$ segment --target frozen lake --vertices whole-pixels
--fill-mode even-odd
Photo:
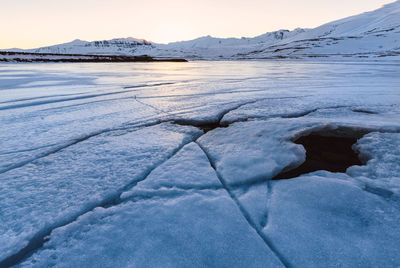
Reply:
[[[203,62],[182,63],[0,64],[0,265],[76,267],[80,266],[129,267],[289,267],[400,267],[400,70],[398,63],[273,62]],[[270,180],[278,174],[301,165],[306,159],[305,148],[291,141],[310,133],[359,139],[353,147],[365,165],[351,167],[344,173],[318,171],[287,180]]]

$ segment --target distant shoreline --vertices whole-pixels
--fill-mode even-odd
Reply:
[[[2,51],[0,53],[0,62],[59,62],[63,63],[68,62],[73,62],[92,63],[97,62],[101,63],[110,62],[189,62],[185,59],[181,58],[154,58],[146,55],[138,56],[111,55],[96,55],[74,54],[65,54],[43,53],[12,52]]]

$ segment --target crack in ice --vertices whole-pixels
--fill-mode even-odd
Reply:
[[[128,131],[133,132],[143,128],[149,127],[157,125],[164,123],[171,123],[171,120],[156,120],[153,122],[145,123],[137,122],[132,125],[128,125],[120,127],[105,129],[94,132],[71,140],[61,144],[51,150],[39,154],[39,155],[13,165],[10,165],[5,168],[0,170],[0,174],[2,174],[15,169],[22,167],[35,161],[53,154],[57,153],[62,150],[94,137],[107,133],[110,133],[118,131]],[[43,148],[49,147],[51,146],[43,146]]]
[[[48,237],[54,229],[64,226],[76,221],[79,217],[99,207],[107,208],[118,205],[136,198],[145,199],[158,198],[171,198],[189,194],[187,191],[222,190],[226,191],[234,202],[249,225],[259,236],[285,267],[290,267],[292,266],[279,251],[269,238],[261,231],[268,225],[269,219],[268,210],[270,202],[272,190],[271,182],[267,179],[261,179],[235,184],[227,184],[217,170],[207,151],[202,146],[198,140],[203,134],[181,144],[167,157],[147,170],[143,172],[140,179],[131,182],[108,196],[101,201],[95,204],[67,219],[61,220],[36,233],[30,240],[27,246],[0,262],[0,267],[14,265],[20,263],[41,248],[42,248]],[[182,192],[164,193],[156,192],[141,196],[137,195],[132,198],[121,198],[121,194],[134,188],[140,182],[146,180],[153,170],[160,166],[177,154],[182,148],[191,142],[195,142],[204,153],[208,160],[222,186],[198,186],[194,187],[186,186],[180,186],[162,187],[164,188],[178,191],[183,190]],[[249,213],[244,207],[232,191],[232,190],[267,182],[268,190],[268,196],[267,211],[261,224],[261,228],[254,222]],[[0,174],[16,168],[19,168],[36,160],[58,152],[64,149],[99,135],[110,132],[124,130],[135,131],[142,128],[169,122],[170,123],[189,125],[196,127],[200,126],[201,122],[194,120],[190,120],[169,119],[167,120],[158,120],[154,122],[140,125],[138,124],[128,127],[102,130],[73,140],[52,150],[39,155],[39,156],[17,164],[0,171]],[[221,120],[225,115],[246,105],[261,101],[258,99],[234,105],[235,106],[220,112],[212,123],[216,124],[216,127],[221,127]],[[387,192],[382,193],[379,189],[369,187],[365,187],[365,191],[387,197],[392,195]],[[135,97],[136,101],[142,104],[164,113],[169,113],[151,105],[140,101]],[[347,107],[345,105],[338,107],[327,107],[314,109],[306,114],[316,111],[320,109]],[[284,118],[291,118],[290,115]],[[157,191],[157,189],[152,190]]]
[[[278,250],[274,244],[270,240],[257,226],[252,219],[248,212],[243,206],[234,194],[226,182],[222,177],[217,170],[215,165],[211,159],[207,151],[196,141],[196,143],[201,149],[207,157],[209,161],[211,166],[215,171],[216,175],[226,191],[237,206],[241,213],[248,223],[251,228],[255,230],[259,237],[263,240],[265,244],[274,254],[282,264],[286,267],[292,267],[289,263]]]
[[[70,101],[88,99],[106,96],[122,94],[127,93],[129,93],[137,90],[124,90],[120,91],[117,91],[98,94],[91,94],[80,96],[70,97],[66,98],[54,99],[40,101],[36,101],[28,103],[18,104],[8,105],[0,107],[0,110],[6,110],[22,108],[36,106],[56,103]],[[166,84],[170,84],[168,83],[157,83],[159,84],[140,85],[133,87],[128,87],[131,88],[140,88],[149,87],[160,86]]]
[[[134,187],[140,182],[145,180],[151,173],[151,172],[174,156],[186,145],[193,141],[199,137],[195,137],[187,141],[182,142],[170,155],[158,163],[154,165],[142,174],[141,179],[135,180],[116,191],[112,194],[105,198],[101,201],[91,206],[84,210],[77,213],[73,216],[67,219],[62,220],[40,231],[29,240],[28,245],[23,248],[16,253],[6,258],[0,262],[0,267],[7,267],[15,265],[20,263],[30,256],[42,247],[53,230],[69,224],[76,221],[79,217],[99,207],[107,208],[118,205],[126,201],[120,197],[122,193],[126,192]]]
[[[270,219],[269,214],[270,205],[272,196],[273,188],[271,187],[273,187],[270,180],[267,180],[267,197],[266,210],[263,218],[260,224],[261,224],[261,230],[264,230],[268,225]]]

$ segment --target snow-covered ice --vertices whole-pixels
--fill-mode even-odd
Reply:
[[[283,267],[398,267],[400,263],[400,112],[400,66],[394,62],[361,63],[313,62],[204,62],[185,63],[51,64],[0,64],[0,267],[14,265],[26,267],[97,267]],[[293,143],[293,139],[316,132],[332,135],[358,135],[358,142],[352,146],[366,165],[349,167],[345,173],[317,171],[287,180],[270,180],[279,173],[300,165],[306,160],[306,152],[303,146]]]
[[[81,214],[98,206],[104,206],[118,198],[120,193],[138,181],[144,178],[149,171],[164,160],[169,158],[175,151],[198,136],[200,131],[191,127],[179,127],[160,124],[152,127],[142,128],[132,132],[118,131],[111,134],[103,134],[88,139],[35,160],[23,166],[9,171],[2,174],[0,191],[2,207],[2,220],[0,224],[0,250],[2,259],[17,248],[26,246],[29,240],[39,233],[44,233],[58,225],[63,225]]]
[[[47,247],[31,257],[21,267],[37,266],[42,267],[50,266],[71,267],[81,266],[122,267],[243,267],[251,264],[252,267],[282,267],[282,265],[257,234],[247,223],[234,203],[226,193],[221,190],[201,193],[195,193],[189,196],[133,202],[129,201],[121,205],[106,209],[99,208],[83,216],[76,222],[55,231],[53,238]]]
[[[400,238],[399,215],[399,210],[389,202],[380,196],[368,193],[351,183],[337,178],[335,174],[326,174],[321,177],[312,175],[301,177],[295,180],[286,180],[281,182],[273,183],[272,194],[269,204],[268,222],[263,231],[269,236],[275,245],[280,245],[281,252],[294,266],[303,267],[397,267],[400,261],[400,250],[398,243]]]
[[[134,190],[156,190],[162,188],[195,189],[209,188],[216,187],[222,187],[221,183],[213,170],[207,157],[197,144],[193,142],[184,147],[164,164],[155,169],[145,180],[138,183]],[[134,193],[125,192],[125,196],[130,195],[134,196]],[[199,173],[202,176],[199,178]]]

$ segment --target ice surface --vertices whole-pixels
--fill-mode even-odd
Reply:
[[[291,130],[295,129],[295,121],[290,123],[279,121],[270,122],[266,121],[258,121],[242,123],[236,123],[227,128],[220,128],[208,133],[200,138],[199,142],[208,153],[214,163],[217,170],[228,185],[244,184],[269,179],[275,176],[287,166],[295,167],[301,164],[305,159],[305,151],[303,147],[287,140],[291,137]],[[303,130],[313,127],[313,123],[304,125]]]
[[[279,261],[249,225],[235,204],[224,189],[207,191],[207,187],[214,188],[221,185],[214,171],[203,152],[195,143],[190,143],[174,156],[156,169],[143,181],[138,183],[132,190],[123,194],[121,198],[128,199],[134,198],[135,202],[129,202],[107,209],[97,209],[80,218],[74,223],[59,229],[51,235],[51,241],[54,241],[55,249],[50,244],[22,264],[43,266],[60,263],[68,263],[68,266],[83,263],[89,266],[126,266],[145,267],[164,266],[168,267],[185,266],[204,267],[202,266],[239,267],[246,265],[261,267],[267,265],[271,267],[281,266]],[[188,187],[186,192],[169,188],[170,184],[179,188]],[[99,227],[81,232],[88,224]],[[85,251],[94,241],[97,246]],[[87,253],[77,255],[81,250]],[[198,186],[205,187],[202,191]],[[130,225],[134,228],[125,228]],[[155,257],[153,252],[158,252]]]
[[[245,121],[253,119],[266,119],[278,117],[294,118],[309,115],[317,116],[319,114],[326,116],[327,112],[331,111],[330,115],[337,116],[341,112],[346,117],[353,112],[376,114],[380,114],[380,116],[370,116],[367,118],[378,118],[378,121],[383,119],[382,114],[395,117],[399,107],[399,101],[396,97],[384,95],[376,95],[366,99],[352,98],[345,99],[341,96],[336,96],[331,93],[315,96],[300,96],[283,100],[282,99],[266,99],[257,101],[248,105],[243,106],[224,115],[221,121],[222,124],[227,124],[238,121]],[[353,115],[359,118],[363,115]],[[288,105],[281,105],[283,101]],[[386,121],[390,122],[389,117]]]
[[[365,166],[353,166],[348,169],[346,173],[333,173],[325,171],[317,171],[293,180],[271,181],[254,184],[235,190],[235,194],[254,220],[263,228],[268,224],[270,218],[275,217],[270,214],[270,208],[275,205],[271,202],[272,196],[279,196],[275,189],[279,185],[284,184],[280,191],[285,191],[285,187],[290,188],[286,183],[305,191],[304,196],[310,193],[304,189],[309,187],[313,188],[322,181],[326,184],[336,182],[356,188],[360,191],[359,196],[365,195],[367,196],[374,195],[384,201],[386,208],[395,212],[400,209],[399,202],[399,173],[398,144],[399,134],[395,133],[383,133],[373,132],[365,136],[354,146],[356,150],[360,152],[362,159],[368,160]],[[326,194],[320,196],[317,190],[313,195],[317,198],[324,198],[331,199],[332,202],[337,202],[337,199],[342,191],[332,190],[331,197]],[[320,217],[317,213],[315,216],[308,215],[308,221],[319,225]],[[283,204],[280,199],[276,203],[278,215]],[[327,247],[324,252],[320,249],[321,254],[328,254],[331,247]],[[297,201],[292,202],[303,203],[303,197],[299,196]],[[374,243],[376,238],[372,237],[368,243]],[[346,210],[344,202],[343,207],[334,209]],[[347,198],[357,203],[356,198]],[[387,251],[379,249],[382,255]],[[309,228],[319,233],[313,226]],[[398,231],[396,228],[393,235],[397,235]],[[322,186],[328,190],[331,186]],[[342,232],[347,232],[344,225]],[[357,266],[364,264],[366,262],[360,262]],[[398,218],[393,218],[394,222],[398,221]],[[398,248],[392,252],[399,252]],[[322,265],[319,261],[315,265]],[[295,185],[292,181],[299,182]],[[297,216],[293,216],[294,222]],[[381,223],[383,227],[387,223]],[[388,215],[388,220],[392,217]],[[395,239],[390,237],[386,239]],[[359,217],[355,214],[355,218]]]
[[[198,189],[217,188],[221,188],[222,186],[218,178],[215,173],[215,171],[211,166],[209,161],[204,153],[196,143],[190,143],[184,147],[164,164],[155,169],[144,181],[139,182],[135,188],[133,193],[124,193],[124,197],[135,194],[136,191],[145,190],[156,190],[162,188]]]
[[[398,243],[400,238],[399,215],[399,210],[380,197],[366,192],[349,182],[337,179],[335,174],[327,174],[323,177],[310,175],[301,177],[297,179],[273,182],[273,192],[269,206],[268,223],[264,230],[267,235],[279,248],[282,253],[296,267],[338,267],[342,266],[351,267],[396,267],[399,263],[400,250]]]
[[[400,152],[398,149],[400,145],[400,135],[396,133],[371,133],[358,141],[356,149],[361,152],[361,158],[368,160],[367,166],[352,168],[350,175],[365,176],[375,179],[390,178],[400,177],[400,173],[399,166],[395,164],[400,161]],[[390,168],[386,167],[390,164]]]
[[[256,267],[282,267],[279,261],[269,250],[264,243],[248,225],[233,202],[225,192],[221,191],[190,195],[172,199],[150,200],[131,202],[107,209],[98,209],[82,217],[72,224],[57,230],[52,237],[52,242],[20,266],[23,267],[35,266],[39,267],[57,265],[64,267],[84,266],[121,267],[241,267],[247,266]]]
[[[102,206],[118,198],[120,193],[131,185],[145,178],[148,172],[170,156],[178,149],[198,136],[200,131],[191,127],[182,127],[165,124],[137,130],[132,132],[118,131],[97,136],[66,148],[58,152],[36,160],[29,164],[2,174],[0,184],[2,220],[0,222],[0,258],[2,259],[26,246],[29,240],[36,235],[73,220],[77,216],[97,206]]]
[[[397,133],[371,133],[360,139],[355,147],[356,150],[360,151],[361,158],[368,162],[366,166],[357,166],[351,167],[348,171],[349,175],[366,182],[366,189],[385,196],[391,196],[396,193],[395,197],[400,194],[400,150],[400,135]]]
[[[0,266],[15,264],[38,267],[49,266],[75,267],[80,266],[175,266],[256,267],[290,265],[294,267],[368,266],[399,267],[400,160],[399,156],[400,110],[400,69],[395,63],[251,62],[195,62],[191,63],[123,64],[0,64]],[[354,146],[367,165],[350,167],[345,174],[319,171],[286,181],[269,181],[278,173],[301,164],[305,157],[304,148],[290,140],[314,131],[322,131],[326,134],[366,134]],[[215,128],[206,133],[193,126],[205,123]]]

